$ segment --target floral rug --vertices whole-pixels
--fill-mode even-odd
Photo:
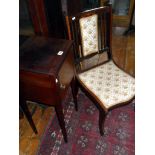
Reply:
[[[78,104],[79,108],[77,112],[75,110],[74,105],[70,91],[69,91],[67,96],[63,104],[65,120],[68,137],[68,143],[65,143],[58,122],[56,115],[49,123],[42,138],[37,154],[40,155],[135,155],[135,116],[134,105],[135,107],[134,101],[127,105],[113,110],[108,114],[105,121],[104,130],[105,133],[104,136],[100,136],[98,122],[98,111],[94,104],[82,93],[80,91],[78,98]]]

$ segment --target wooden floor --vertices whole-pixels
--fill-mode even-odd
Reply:
[[[36,154],[36,152],[42,136],[47,125],[49,120],[52,118],[54,113],[55,113],[53,108],[51,107],[47,107],[39,106],[34,103],[28,103],[29,107],[30,110],[33,115],[33,119],[38,131],[38,135],[35,135],[32,130],[24,116],[19,122],[19,151],[20,155],[32,155]],[[113,57],[117,64],[131,75],[135,75],[135,38],[134,33],[127,35],[129,36],[124,36],[121,34],[125,31],[124,30],[123,28],[114,28],[113,31],[113,38],[112,42],[113,46],[112,45],[113,53]]]

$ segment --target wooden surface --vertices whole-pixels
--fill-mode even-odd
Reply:
[[[41,138],[48,123],[48,121],[52,119],[53,115],[55,112],[53,108],[51,107],[47,107],[49,108],[42,107],[33,103],[28,103],[30,111],[33,113],[33,119],[35,123],[38,130],[38,135],[35,135],[28,123],[25,117],[22,119],[20,119],[19,126],[19,149],[20,155],[24,155],[28,154],[29,155],[33,155],[36,153],[38,146],[40,143]],[[114,28],[113,30],[112,43],[113,54],[114,58],[118,65],[123,67],[123,69],[129,73],[134,76],[135,72],[135,67],[134,69],[135,61],[135,39],[134,34],[131,34],[127,36],[124,36],[122,35],[125,29],[123,28]]]
[[[67,137],[65,128],[63,112],[62,111],[61,102],[65,96],[65,92],[66,92],[74,76],[73,54],[72,53],[72,41],[63,40],[59,39],[55,39],[42,37],[33,37],[26,40],[22,46],[21,44],[20,51],[20,70],[19,74],[20,80],[20,106],[24,112],[34,132],[37,132],[34,125],[33,121],[25,104],[27,100],[36,102],[45,105],[54,106],[56,111],[60,126],[62,130],[64,137],[65,141],[67,141]],[[56,54],[60,51],[64,51],[62,55]],[[61,80],[61,79],[65,79],[65,82]],[[61,88],[63,84],[63,89]],[[64,66],[66,67],[64,70]]]
[[[118,65],[122,68],[128,73],[134,76],[135,76],[135,38],[134,33],[129,34],[128,36],[124,36],[123,34],[126,30],[126,28],[118,27],[114,27],[116,28],[113,28],[112,46],[112,50],[113,58]]]
[[[72,42],[72,41],[65,40],[61,39],[55,39],[43,37],[30,37],[20,48],[20,70],[30,71],[33,72],[46,74],[51,75],[57,75],[60,68],[65,59],[69,49],[71,48]],[[63,51],[63,54],[60,56],[56,54],[60,51]]]

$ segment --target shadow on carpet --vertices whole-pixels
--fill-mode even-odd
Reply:
[[[98,111],[94,104],[83,94],[80,91],[78,98],[78,103],[79,109],[76,113],[74,106],[71,93],[69,91],[67,96],[63,104],[65,119],[66,126],[68,137],[68,143],[65,143],[58,122],[56,115],[54,117],[48,124],[43,136],[39,147],[37,153],[39,155],[134,155],[135,153],[135,110],[135,106],[134,101],[127,105],[113,110],[108,114],[105,121],[104,130],[105,133],[104,136],[100,136],[98,125]]]

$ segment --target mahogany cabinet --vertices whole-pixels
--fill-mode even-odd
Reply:
[[[25,114],[31,126],[35,133],[37,133],[37,131],[27,107],[26,102],[27,100],[46,105],[50,106],[54,106],[62,132],[64,136],[65,141],[67,141],[67,135],[65,127],[64,118],[62,110],[62,102],[64,99],[70,85],[73,89],[72,85],[74,77],[74,66],[72,46],[72,41],[62,39],[58,39],[43,37],[31,37],[22,44],[20,48],[20,63],[19,67],[20,69],[19,73],[20,99],[20,106]]]

